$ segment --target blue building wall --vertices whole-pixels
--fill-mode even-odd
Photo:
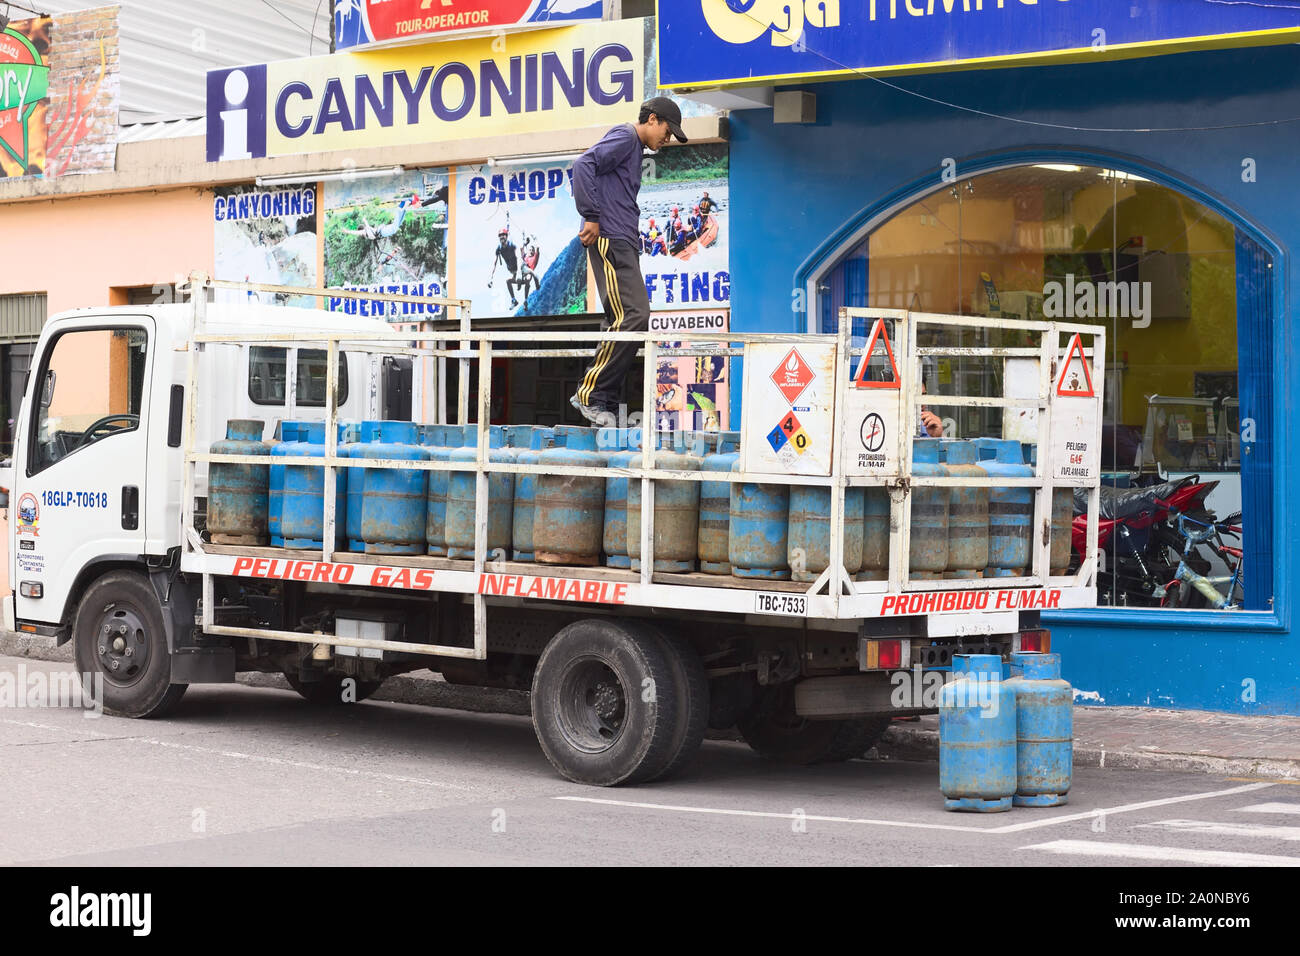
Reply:
[[[890,80],[913,93],[1050,126],[1016,123],[932,103],[869,79],[801,86],[817,94],[817,122],[809,125],[773,125],[770,110],[732,113],[730,199],[733,328],[742,331],[806,330],[806,315],[793,312],[794,290],[803,287],[842,239],[883,210],[939,186],[944,158],[955,158],[959,178],[1012,161],[1097,163],[1137,172],[1206,202],[1248,231],[1272,254],[1275,275],[1270,342],[1249,341],[1251,326],[1240,324],[1243,379],[1250,355],[1271,355],[1270,447],[1273,464],[1270,567],[1247,564],[1251,575],[1272,574],[1274,609],[1257,613],[1167,612],[1111,609],[1051,616],[1054,648],[1062,653],[1067,680],[1106,703],[1300,715],[1300,643],[1289,629],[1296,594],[1292,553],[1297,520],[1288,500],[1298,456],[1289,432],[1296,392],[1294,332],[1290,316],[1300,242],[1300,49],[1286,46],[1188,54],[1082,65],[953,73]],[[1254,159],[1255,182],[1243,182],[1243,160]],[[1172,132],[1128,132],[1153,127],[1197,130]],[[732,418],[740,420],[738,388]]]

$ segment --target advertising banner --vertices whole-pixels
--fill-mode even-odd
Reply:
[[[583,314],[588,311],[586,251],[577,238],[578,219],[572,193],[572,164],[471,168],[457,172],[454,276],[457,297],[472,299],[475,316],[507,316]]]
[[[1206,47],[1297,42],[1300,38],[1300,8],[1290,3],[1191,3],[1186,0],[1145,0],[1142,4],[1097,0],[770,0],[659,0],[660,86],[685,89],[709,86],[852,76],[860,72],[885,73],[925,72],[961,66],[1014,65],[1150,55]]]
[[[440,172],[417,170],[387,179],[362,178],[324,183],[325,286],[331,288],[362,289],[376,292],[434,296],[446,296],[447,278],[448,177]],[[339,298],[329,300],[327,308],[367,316],[385,316],[390,322],[409,322],[440,317],[442,308],[415,304]]]
[[[41,18],[12,21],[0,34],[0,177],[14,177],[45,174],[46,165],[51,18]]]
[[[640,263],[653,311],[730,307],[728,149],[726,143],[667,148],[646,160],[639,198],[642,253]]]
[[[217,188],[214,192],[214,274],[217,279],[306,287],[317,286],[317,214],[316,185],[304,185],[277,189],[262,189],[241,186]],[[320,307],[312,297],[261,293],[258,298],[267,304],[290,305],[311,308]],[[241,301],[240,293],[219,290],[218,301]]]
[[[337,50],[453,37],[568,24],[580,21],[601,20],[602,0],[435,0],[335,0],[335,44]]]
[[[503,42],[490,38],[329,55],[210,71],[207,76],[207,160],[219,161],[379,147],[576,128],[629,121],[644,96],[646,23],[636,19],[524,32]]]
[[[730,383],[729,359],[721,354],[683,357],[670,356],[659,360],[657,370],[656,393],[656,431],[689,430],[724,431],[729,409],[728,394]],[[729,309],[651,313],[650,326],[651,331],[725,331],[729,329]],[[676,343],[669,341],[660,344],[664,347],[672,348]]]

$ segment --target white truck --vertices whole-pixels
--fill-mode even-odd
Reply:
[[[270,439],[284,420],[335,420],[408,417],[448,420],[448,363],[460,364],[453,416],[461,422],[488,418],[492,360],[590,355],[597,333],[475,331],[464,301],[225,283],[195,274],[186,304],[77,310],[54,316],[42,330],[22,404],[13,460],[0,478],[10,500],[8,628],[74,643],[78,670],[102,677],[107,710],[135,718],[161,714],[177,704],[189,684],[230,682],[243,671],[281,672],[305,699],[323,705],[363,700],[389,675],[429,667],[452,683],[531,689],[534,727],[547,758],[568,779],[598,785],[644,782],[674,772],[693,756],[707,728],[734,728],[764,756],[800,763],[849,759],[866,751],[892,718],[935,710],[934,688],[957,654],[1048,648],[1039,611],[1094,604],[1103,330],[1095,327],[875,310],[843,310],[837,336],[680,333],[667,345],[637,332],[647,369],[671,355],[744,356],[742,459],[731,474],[663,470],[647,446],[642,467],[598,469],[494,462],[480,426],[477,461],[455,467],[477,472],[477,544],[475,560],[335,552],[333,495],[325,495],[325,546],[317,551],[212,544],[203,528],[208,465],[260,460],[210,454],[230,418],[263,418]],[[656,485],[703,480],[828,487],[831,501],[828,566],[812,584],[653,570]],[[488,475],[499,472],[627,478],[642,485],[640,571],[508,561],[486,549]],[[1031,562],[1016,576],[919,579],[909,572],[913,490],[1027,488],[1034,493]],[[912,461],[924,365],[938,357],[985,365],[1004,394],[926,395],[926,405],[1001,417],[1005,433],[1033,434],[1043,451],[1031,476],[987,478],[917,473]],[[411,331],[333,311],[210,302],[215,288],[425,303],[457,314]],[[857,580],[844,568],[844,495],[863,485],[886,489],[890,498],[889,566],[882,580]],[[1054,488],[1092,488],[1086,560],[1072,573],[1051,566],[1050,523]],[[810,452],[778,449],[768,433],[787,412],[797,415]],[[329,437],[324,458],[277,458],[279,464],[320,464],[331,488],[335,468],[348,466]],[[372,467],[450,470],[447,461],[366,461]],[[868,345],[851,336],[854,320],[870,324]],[[647,374],[642,407],[653,408],[655,379]],[[477,395],[469,394],[471,364],[479,368]]]

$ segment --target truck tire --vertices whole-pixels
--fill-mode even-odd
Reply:
[[[343,695],[343,675],[329,674],[318,680],[304,682],[296,675],[285,670],[284,676],[294,691],[307,701],[317,706],[340,706],[345,703]],[[382,681],[365,681],[355,680],[355,700],[348,703],[364,701],[375,693],[381,685]]]
[[[694,646],[679,636],[653,625],[646,624],[646,631],[662,643],[673,677],[674,692],[677,700],[677,720],[671,757],[663,769],[645,778],[647,782],[671,777],[686,767],[699,751],[707,728],[710,708],[708,679],[702,662]]]
[[[603,786],[642,782],[666,769],[681,744],[673,669],[662,641],[637,626],[611,619],[589,619],[571,623],[556,634],[543,651],[533,678],[531,697],[532,717],[536,735],[546,757],[561,775],[574,782]]]
[[[886,716],[831,720],[810,720],[794,714],[794,683],[789,683],[765,688],[756,705],[738,721],[738,728],[746,743],[764,758],[788,764],[803,765],[831,762],[840,762],[863,755],[886,728],[890,719]]]
[[[74,653],[77,669],[81,675],[103,675],[103,707],[111,714],[136,718],[163,716],[181,699],[188,685],[171,683],[171,660],[160,606],[152,585],[142,574],[130,571],[113,571],[95,580],[86,591],[78,605],[74,623]]]

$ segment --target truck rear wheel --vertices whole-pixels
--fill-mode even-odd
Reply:
[[[188,685],[171,683],[171,663],[161,609],[152,586],[143,575],[129,571],[115,571],[104,575],[91,584],[79,603],[74,624],[74,653],[78,671],[83,675],[103,675],[103,707],[111,714],[137,718],[162,716],[181,699]]]
[[[810,720],[797,715],[794,710],[794,683],[786,683],[765,689],[757,704],[738,723],[738,728],[748,745],[763,757],[784,763],[800,765],[845,761],[864,754],[888,727],[889,717],[883,716],[833,720]]]
[[[547,758],[561,775],[574,782],[604,786],[642,782],[666,770],[685,738],[679,726],[674,675],[662,640],[633,625],[610,619],[588,619],[566,626],[549,642],[539,660],[532,686],[532,718],[537,738]]]
[[[687,766],[697,753],[702,743],[707,727],[710,707],[708,678],[698,654],[691,644],[677,635],[647,624],[646,631],[661,642],[673,676],[673,692],[676,698],[677,721],[671,758],[663,769],[644,779],[648,781],[669,778]]]

